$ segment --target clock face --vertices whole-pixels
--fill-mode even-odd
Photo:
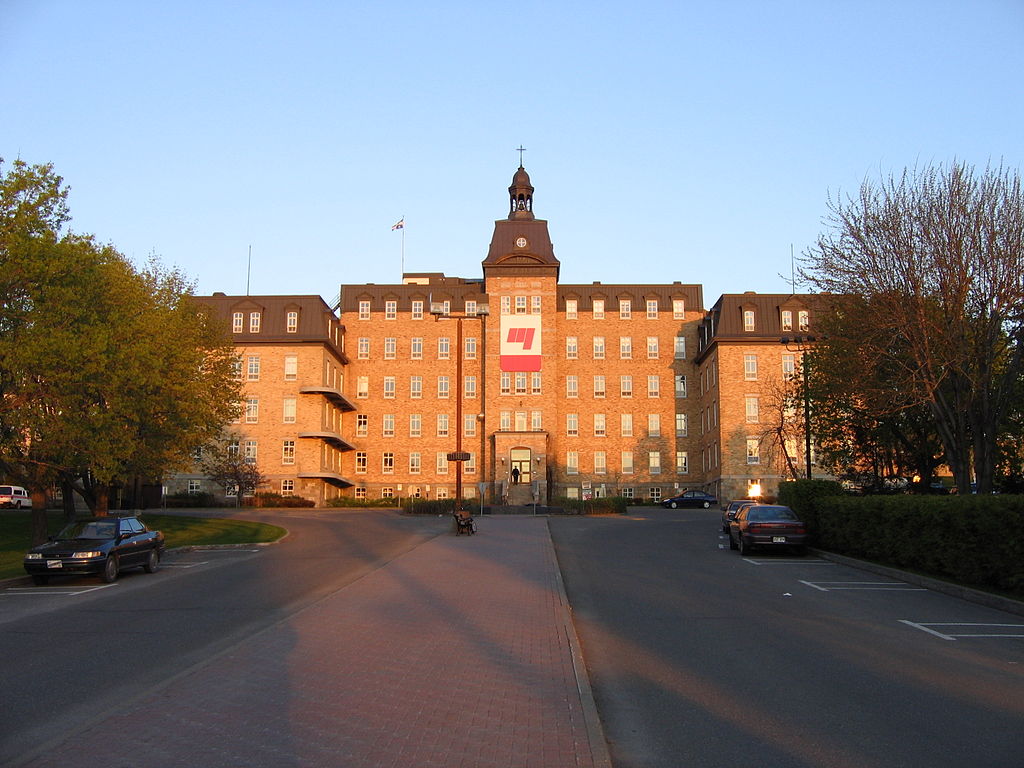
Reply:
[[[516,246],[520,248],[525,248],[528,243],[526,237],[518,237],[515,242]]]

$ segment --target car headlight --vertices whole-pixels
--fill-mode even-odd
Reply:
[[[79,559],[92,558],[96,558],[101,556],[103,554],[99,551],[80,551],[72,554],[72,558]]]
[[[28,560],[32,560],[41,559],[43,557],[41,553],[27,553],[24,559]]]

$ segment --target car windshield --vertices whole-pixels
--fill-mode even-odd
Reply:
[[[796,515],[788,507],[780,506],[772,506],[768,507],[752,507],[748,514],[748,519],[761,521],[774,520],[797,520]]]
[[[0,495],[10,495],[14,492],[11,486],[0,486]]]
[[[115,520],[109,521],[80,521],[67,526],[57,538],[64,539],[94,539],[99,540],[115,538],[117,527]]]

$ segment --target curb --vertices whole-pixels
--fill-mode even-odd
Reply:
[[[850,557],[808,547],[808,551],[824,559],[846,565],[865,571],[889,577],[978,604],[1024,617],[1024,602],[919,574]]]

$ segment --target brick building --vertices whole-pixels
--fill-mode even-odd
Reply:
[[[496,222],[480,278],[449,277],[441,273],[405,274],[400,284],[342,285],[336,313],[317,297],[202,297],[233,325],[247,397],[247,413],[233,428],[275,491],[304,496],[322,504],[339,495],[374,498],[403,496],[480,498],[517,504],[606,495],[659,499],[689,488],[705,488],[731,496],[746,495],[749,481],[772,482],[769,463],[749,464],[746,408],[752,393],[762,398],[769,378],[750,379],[743,362],[753,353],[759,366],[783,365],[781,306],[800,323],[808,320],[802,296],[726,295],[706,314],[700,284],[562,284],[546,221],[534,217],[532,180],[520,165],[509,188],[509,216]],[[754,311],[754,332],[741,324]],[[193,488],[201,483],[199,476],[188,476]]]

